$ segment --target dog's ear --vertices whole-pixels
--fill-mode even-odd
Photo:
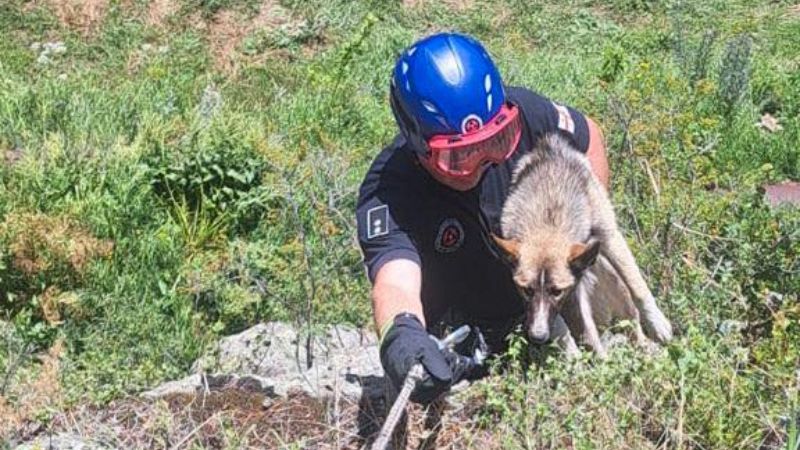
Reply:
[[[595,262],[599,254],[600,246],[600,241],[596,239],[591,239],[586,243],[574,243],[570,248],[570,253],[568,259],[569,266],[573,273],[582,273]]]
[[[517,262],[519,258],[519,242],[509,239],[504,239],[494,234],[491,235],[491,236],[500,249],[504,252],[505,256],[509,258],[513,262]]]

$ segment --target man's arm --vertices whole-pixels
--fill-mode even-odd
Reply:
[[[387,326],[398,313],[407,312],[415,315],[420,321],[424,328],[425,322],[420,294],[421,290],[421,269],[416,262],[405,259],[395,259],[384,264],[378,271],[372,289],[372,304],[376,330],[381,336]]]
[[[586,116],[586,119],[589,130],[589,146],[586,154],[592,170],[604,187],[608,190],[610,176],[606,150],[604,144],[604,139],[601,130],[592,119]]]

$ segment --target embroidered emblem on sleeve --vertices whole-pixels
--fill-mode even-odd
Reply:
[[[389,230],[388,223],[388,205],[381,205],[372,208],[367,211],[367,240],[388,234]]]
[[[568,110],[565,106],[558,104],[554,102],[551,102],[555,108],[558,114],[558,128],[564,131],[574,134],[575,126],[574,122]]]

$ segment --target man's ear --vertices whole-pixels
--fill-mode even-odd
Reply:
[[[599,254],[600,248],[600,241],[596,239],[591,239],[586,243],[574,243],[570,248],[570,253],[568,259],[569,266],[573,273],[582,273],[595,262]]]
[[[494,234],[491,234],[493,239],[498,246],[509,259],[514,262],[518,261],[519,257],[519,242],[509,239],[504,239]]]

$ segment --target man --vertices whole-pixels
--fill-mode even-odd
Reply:
[[[426,403],[469,374],[463,359],[453,352],[440,350],[428,335],[444,319],[471,324],[486,332],[491,351],[501,350],[503,338],[523,312],[523,305],[508,269],[491,244],[490,233],[500,234],[499,220],[515,163],[544,133],[560,131],[572,138],[575,147],[586,154],[597,177],[607,188],[609,173],[601,132],[592,120],[573,109],[551,101],[525,88],[504,86],[497,69],[482,44],[467,36],[442,32],[422,39],[405,50],[395,64],[390,87],[391,107],[401,134],[376,157],[360,188],[357,215],[359,239],[372,289],[372,300],[375,323],[381,339],[381,364],[397,388],[415,362],[422,362],[427,375],[411,398]]]

